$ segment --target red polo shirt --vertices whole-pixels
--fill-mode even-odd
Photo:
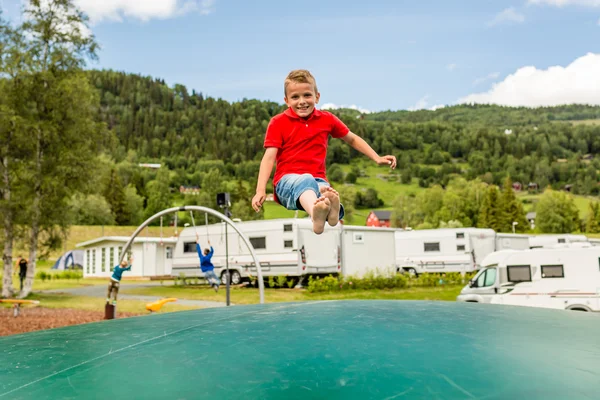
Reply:
[[[264,143],[264,148],[273,147],[279,148],[276,158],[276,168],[273,182],[274,188],[283,175],[294,173],[299,174],[308,173],[317,178],[326,179],[326,168],[325,164],[327,151],[328,137],[330,135],[335,138],[345,137],[350,129],[338,118],[330,112],[315,109],[307,119],[299,117],[290,107],[286,111],[273,117],[268,126]]]

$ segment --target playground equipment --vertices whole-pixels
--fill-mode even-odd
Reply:
[[[29,304],[38,305],[40,302],[36,300],[32,300],[12,299],[0,299],[0,303],[4,303],[13,304],[13,316],[16,317],[19,315],[20,311],[20,306],[22,305]]]
[[[191,399],[442,399],[446,400],[469,399],[505,400],[597,399],[600,388],[599,339],[600,319],[588,314],[524,307],[494,306],[469,303],[419,301],[366,301],[354,300],[250,305],[155,315],[151,318],[128,318],[106,323],[94,323],[0,338],[1,377],[0,399],[98,398],[99,392],[110,398],[127,399],[184,398]]]
[[[253,247],[246,235],[237,228],[236,224],[229,218],[223,214],[210,208],[202,206],[189,205],[187,206],[175,207],[164,210],[150,217],[138,227],[124,246],[120,256],[119,263],[124,259],[129,248],[139,233],[155,219],[167,214],[175,212],[198,211],[207,213],[221,219],[234,229],[242,239],[248,248],[255,263],[259,285],[259,300],[260,304],[264,304],[264,286],[262,272],[259,260],[256,255]]]
[[[178,300],[175,298],[164,298],[166,299],[161,299],[151,303],[146,304],[146,309],[152,313],[153,312],[158,312],[163,306],[165,304],[169,302],[174,302]]]
[[[249,240],[244,233],[242,233],[232,220],[224,214],[210,208],[202,206],[189,205],[187,206],[175,207],[163,210],[150,217],[137,228],[123,247],[118,263],[124,260],[131,245],[140,232],[154,220],[170,213],[200,211],[214,216],[226,222],[226,227],[229,225],[236,231],[248,248],[254,261],[257,272],[257,278],[259,285],[259,300],[260,304],[264,304],[264,283],[260,263]],[[105,308],[105,319],[114,319],[116,315],[116,305],[106,303]],[[229,279],[227,282],[227,304],[229,307]]]

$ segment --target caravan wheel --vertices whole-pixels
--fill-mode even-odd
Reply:
[[[407,268],[406,271],[410,276],[417,277],[418,275],[415,269],[413,268]]]
[[[231,278],[231,280],[230,284],[233,285],[238,285],[242,282],[242,278],[240,273],[236,270],[230,270]],[[226,284],[228,278],[227,273],[228,272],[224,271],[221,276],[221,278],[222,284]]]

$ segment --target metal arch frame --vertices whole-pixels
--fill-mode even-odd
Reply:
[[[221,219],[233,228],[240,236],[248,247],[256,266],[258,277],[260,304],[264,304],[264,283],[260,263],[249,240],[237,227],[233,221],[223,214],[213,209],[201,206],[189,205],[190,206],[185,206],[169,208],[157,213],[149,218],[140,225],[128,240],[124,247],[118,263],[122,262],[126,254],[134,240],[143,229],[151,222],[157,218],[174,212],[197,211],[205,212]]]

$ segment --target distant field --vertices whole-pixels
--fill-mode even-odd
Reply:
[[[600,119],[591,119],[593,120],[588,120],[572,121],[570,122],[574,125],[600,125]]]
[[[580,214],[580,218],[584,219],[587,218],[588,209],[591,198],[583,196],[573,196],[575,204],[578,209]],[[536,195],[528,194],[520,194],[517,196],[521,201],[525,200],[529,202],[524,204],[524,209],[527,213],[533,209],[534,205],[539,199],[541,196],[541,194],[534,194]]]

